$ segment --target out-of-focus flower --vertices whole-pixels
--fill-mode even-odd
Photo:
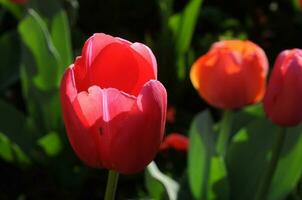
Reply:
[[[133,173],[141,170],[151,162],[155,156],[161,143],[166,119],[167,95],[164,87],[157,79],[157,66],[155,58],[151,50],[143,44],[139,43],[132,43],[123,39],[103,34],[95,34],[87,40],[82,50],[82,54],[65,72],[61,84],[61,101],[65,124],[69,140],[74,150],[81,160],[91,167],[103,167],[123,173]]]
[[[302,0],[299,0],[299,5],[302,10]]]
[[[177,133],[171,133],[165,138],[163,142],[160,146],[160,150],[166,150],[172,148],[179,151],[186,151],[188,150],[189,142],[187,137],[181,134]]]
[[[286,50],[280,53],[276,60],[264,99],[264,109],[269,119],[275,123],[281,126],[291,126],[296,125],[302,121],[302,106],[301,102],[302,98],[302,49],[293,49],[291,50]]]
[[[265,91],[266,83],[266,78],[268,70],[268,63],[267,58],[263,50],[259,46],[249,41],[231,40],[227,40],[214,43],[209,51],[198,59],[193,65],[191,69],[190,76],[193,85],[203,99],[213,106],[219,108],[226,109],[239,108],[249,104],[257,103],[262,100]]]
[[[166,118],[167,120],[167,122],[172,123],[176,122],[175,121],[176,109],[175,107],[170,105],[171,106],[168,106]]]

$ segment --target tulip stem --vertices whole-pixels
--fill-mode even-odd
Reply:
[[[217,153],[222,156],[224,157],[229,140],[232,124],[233,118],[233,114],[232,110],[224,110],[222,118],[220,124],[220,129],[217,142]]]
[[[104,199],[107,200],[114,200],[115,198],[115,194],[117,186],[118,180],[119,175],[118,172],[112,171],[114,170],[109,170],[107,182],[105,197]]]
[[[256,196],[255,200],[264,200],[267,198],[267,194],[270,188],[273,177],[275,172],[277,168],[278,162],[281,154],[285,139],[286,133],[286,128],[282,127],[281,127],[274,144],[271,154],[271,158],[266,172],[256,194]]]

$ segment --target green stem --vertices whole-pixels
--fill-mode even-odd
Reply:
[[[282,127],[281,127],[279,132],[278,133],[277,138],[273,147],[272,152],[271,158],[265,175],[256,194],[256,196],[255,200],[264,200],[267,198],[267,194],[270,188],[273,177],[275,172],[277,168],[278,162],[281,154],[285,139],[286,133],[286,128]]]
[[[218,137],[217,146],[217,150],[218,154],[224,156],[225,154],[229,139],[232,125],[233,118],[233,114],[232,110],[224,110],[221,122],[220,123],[220,129]]]
[[[120,175],[116,172],[111,170],[109,170],[107,182],[106,191],[104,200],[114,200],[115,198],[115,194],[117,186],[118,180],[118,176]]]

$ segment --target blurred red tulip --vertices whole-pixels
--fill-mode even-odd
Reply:
[[[139,43],[132,43],[123,39],[103,34],[95,34],[87,40],[82,51],[82,56],[76,58],[75,63],[70,66],[65,72],[61,84],[61,101],[65,124],[70,142],[74,150],[81,160],[91,167],[103,167],[117,171],[121,173],[133,173],[141,170],[151,162],[158,150],[162,140],[166,117],[167,97],[165,88],[157,79],[157,66],[155,58],[151,50],[143,44]]]
[[[229,40],[227,41],[222,41],[214,43],[209,52],[199,58],[193,65],[191,69],[190,76],[193,85],[198,91],[202,98],[203,98],[211,105],[218,108],[226,109],[239,108],[249,104],[253,104],[262,100],[265,91],[267,71],[268,71],[268,63],[267,58],[263,50],[259,46],[249,41]]]
[[[172,123],[176,122],[175,121],[176,109],[174,106],[168,106],[166,118],[167,120],[167,122]]]
[[[296,125],[302,121],[302,106],[301,102],[302,98],[302,49],[294,49],[292,50],[286,50],[280,53],[276,60],[264,99],[264,109],[269,119],[270,119],[276,124],[283,126],[291,126]]]
[[[163,142],[160,146],[160,150],[166,150],[170,148],[172,148],[179,151],[187,151],[188,149],[189,144],[188,139],[187,137],[181,134],[177,133],[171,133],[165,138]]]
[[[11,2],[18,4],[23,4],[27,3],[28,0],[11,0]]]

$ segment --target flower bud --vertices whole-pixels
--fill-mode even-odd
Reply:
[[[256,103],[262,100],[265,91],[266,83],[266,79],[268,68],[268,63],[267,58],[263,50],[255,44],[249,41],[231,40],[215,42],[209,51],[204,55],[197,59],[197,60],[193,65],[191,69],[190,76],[193,85],[203,99],[211,105],[218,108],[225,109],[239,108],[251,104]]]
[[[290,50],[286,50],[280,53],[276,60],[264,99],[264,109],[269,119],[276,124],[283,126],[291,126],[296,125],[301,122],[302,118],[302,106],[301,102],[302,98],[302,50],[298,49],[294,49]]]

